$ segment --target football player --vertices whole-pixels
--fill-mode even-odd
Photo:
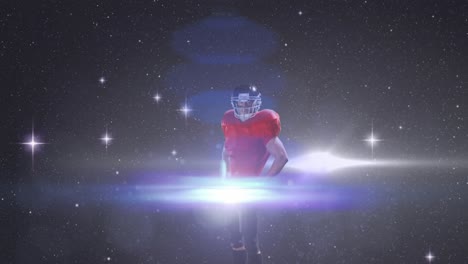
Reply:
[[[259,111],[261,104],[261,95],[255,86],[242,85],[235,88],[231,97],[231,102],[233,109],[229,110],[224,114],[221,124],[225,139],[222,155],[223,164],[227,177],[259,177],[269,157],[273,157],[273,163],[268,169],[265,176],[273,177],[281,172],[288,159],[286,151],[281,141],[278,137],[281,128],[279,115],[275,111],[267,109]],[[242,207],[233,219],[229,226],[232,253],[235,264],[259,264],[263,262],[258,242],[257,227],[257,211],[254,206]]]

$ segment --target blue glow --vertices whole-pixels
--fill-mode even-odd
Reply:
[[[205,64],[239,64],[256,62],[272,53],[278,46],[277,35],[267,28],[244,17],[234,16],[210,16],[195,23],[187,26],[177,31],[173,34],[172,45],[174,49],[182,55],[186,56],[196,63]]]
[[[202,91],[227,90],[232,91],[232,89],[240,84],[253,84],[258,87],[260,92],[265,95],[286,89],[285,78],[282,71],[278,68],[262,63],[239,65],[213,65],[184,63],[176,65],[169,70],[164,79],[166,85],[173,91],[182,95],[192,95]]]
[[[35,201],[45,207],[60,203],[73,207],[78,203],[81,209],[88,206],[105,203],[132,208],[139,208],[151,210],[158,208],[173,210],[188,208],[207,208],[230,207],[240,205],[259,205],[263,208],[294,208],[318,210],[339,209],[369,205],[368,199],[364,200],[366,190],[351,186],[344,187],[331,182],[327,182],[322,179],[299,178],[295,183],[286,182],[278,178],[266,178],[262,177],[237,179],[223,179],[219,177],[184,177],[178,176],[166,177],[157,176],[138,184],[133,183],[123,184],[112,184],[63,185],[59,187],[52,185],[41,185],[41,196],[35,197]],[[24,194],[33,194],[34,192],[28,191]]]
[[[345,201],[348,203],[352,203],[353,198],[346,193],[339,190],[334,190],[318,185],[288,185],[280,184],[271,178],[259,177],[240,178],[232,179],[193,177],[185,177],[176,185],[169,184],[165,185],[140,185],[134,187],[138,194],[134,197],[140,201],[156,203],[163,203],[177,205],[205,205],[210,204],[214,205],[219,204],[259,204],[276,207],[298,207],[308,205],[320,206],[320,204],[340,203]]]

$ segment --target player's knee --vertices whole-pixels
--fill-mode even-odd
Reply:
[[[244,245],[240,240],[239,242],[231,243],[231,246],[232,250],[237,251],[247,250],[246,249]]]

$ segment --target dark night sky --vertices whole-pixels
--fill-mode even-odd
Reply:
[[[1,127],[0,156],[2,249],[2,263],[230,263],[226,234],[221,225],[210,226],[203,223],[199,212],[164,209],[139,209],[84,199],[83,184],[106,184],[123,185],[147,180],[147,174],[216,174],[223,138],[219,123],[223,113],[230,108],[228,91],[240,83],[254,83],[261,89],[265,107],[275,109],[281,116],[282,128],[281,137],[291,158],[312,149],[330,149],[345,156],[371,158],[371,149],[363,141],[373,129],[381,140],[374,150],[374,158],[382,159],[442,161],[443,166],[353,170],[340,173],[327,182],[328,186],[359,187],[365,190],[365,203],[345,209],[266,211],[261,220],[261,241],[266,263],[429,263],[425,257],[430,250],[435,256],[434,263],[467,263],[466,251],[468,194],[467,158],[468,70],[468,5],[466,1],[255,1],[146,1],[4,1],[0,2]],[[34,165],[24,143],[31,134],[32,126],[38,139],[45,143],[34,154]],[[107,130],[113,139],[107,149],[100,139]],[[179,111],[185,102],[194,110],[186,117]],[[58,198],[53,196],[63,190],[71,192]],[[156,94],[162,95],[159,102],[153,98]]]

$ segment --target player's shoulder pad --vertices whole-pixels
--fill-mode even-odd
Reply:
[[[278,113],[273,110],[269,109],[264,109],[260,111],[256,114],[258,115],[263,119],[266,121],[272,120],[271,121],[275,120],[279,120],[280,118]]]
[[[235,110],[231,109],[225,112],[223,116],[222,121],[223,124],[228,123],[231,121],[233,120],[231,119],[236,117],[234,115],[234,111]]]

